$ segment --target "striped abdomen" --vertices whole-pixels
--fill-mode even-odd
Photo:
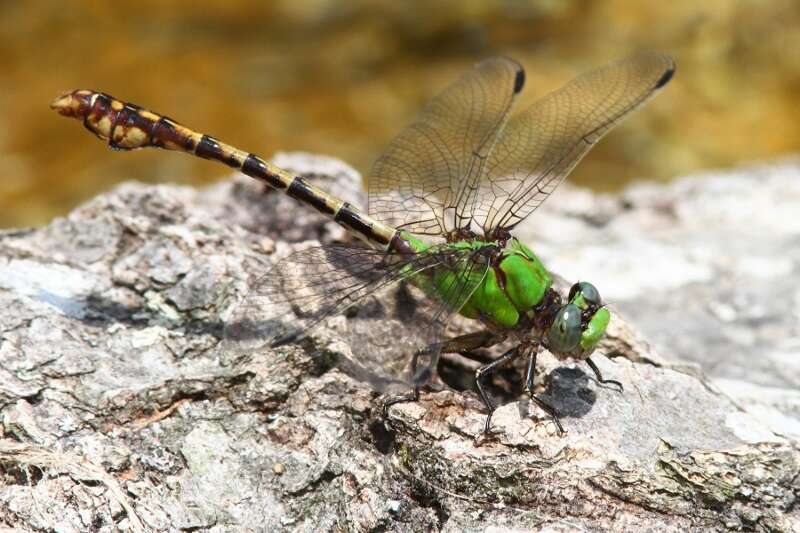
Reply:
[[[62,115],[81,119],[86,128],[118,150],[131,150],[151,146],[193,154],[203,158],[219,161],[265,183],[271,187],[282,191],[335,221],[357,237],[378,248],[406,253],[411,252],[411,248],[395,229],[371,218],[349,204],[334,197],[286,171],[267,162],[254,154],[242,151],[208,136],[190,129],[170,119],[129,103],[125,103],[106,94],[88,90],[76,90],[56,98],[50,105]]]

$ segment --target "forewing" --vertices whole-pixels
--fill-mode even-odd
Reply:
[[[521,66],[508,58],[492,58],[478,64],[429,103],[417,119],[394,139],[374,165],[369,181],[369,214],[379,220],[395,227],[423,235],[442,235],[470,217],[478,182],[482,174],[484,164],[498,133],[503,127],[514,97],[522,88],[524,76]]]
[[[668,55],[654,53],[641,53],[579,76],[560,89],[546,96],[521,113],[512,117],[500,134],[487,162],[485,178],[481,183],[475,215],[476,221],[489,236],[496,228],[510,229],[520,222],[541,204],[597,141],[630,113],[647,101],[654,93],[668,82],[674,71],[674,62]]]

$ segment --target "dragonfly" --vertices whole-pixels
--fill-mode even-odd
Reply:
[[[544,348],[560,360],[586,361],[600,383],[614,385],[622,392],[621,382],[604,378],[591,356],[605,334],[612,315],[594,285],[585,281],[575,282],[565,296],[554,288],[552,275],[530,248],[513,236],[513,229],[535,211],[605,134],[667,84],[676,70],[672,57],[662,53],[642,52],[583,74],[519,112],[511,111],[526,81],[521,64],[507,57],[492,57],[477,64],[430,101],[414,121],[396,136],[377,160],[368,179],[368,208],[365,212],[260,157],[193,130],[169,118],[94,90],[75,90],[57,97],[50,105],[59,114],[81,120],[86,128],[117,151],[153,147],[183,152],[222,163],[260,181],[335,221],[361,242],[312,247],[293,252],[254,282],[244,302],[283,299],[297,314],[298,327],[271,341],[273,348],[295,342],[312,327],[388,287],[404,283],[423,295],[424,304],[416,309],[415,339],[409,343],[408,392],[384,401],[383,412],[396,403],[419,400],[421,388],[432,380],[441,354],[468,354],[498,345],[512,346],[475,372],[474,383],[487,411],[483,434],[489,433],[495,405],[486,390],[486,379],[504,365],[518,359],[526,362],[525,389],[531,401],[553,419],[560,435],[565,432],[554,408],[533,393],[537,356]],[[447,325],[458,315],[475,324],[475,331],[447,337]]]

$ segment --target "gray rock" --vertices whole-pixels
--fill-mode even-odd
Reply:
[[[0,239],[0,523],[10,528],[62,531],[267,531],[471,531],[672,530],[745,529],[789,531],[800,527],[796,501],[800,487],[800,398],[797,391],[798,261],[800,186],[800,165],[787,163],[689,178],[664,186],[635,186],[616,196],[598,196],[566,186],[517,233],[566,280],[591,279],[616,309],[610,334],[595,359],[606,377],[623,382],[624,393],[598,385],[586,367],[542,355],[540,394],[557,409],[568,433],[561,438],[546,415],[519,395],[511,372],[492,389],[506,403],[495,413],[493,438],[480,438],[485,411],[474,393],[458,391],[475,369],[458,357],[443,361],[450,374],[416,403],[397,404],[381,419],[379,394],[348,364],[350,331],[395,338],[388,321],[342,316],[315,330],[308,340],[274,349],[230,350],[223,325],[251,285],[279,256],[309,240],[329,243],[346,238],[339,227],[242,177],[204,189],[124,184],[41,229],[5,231]],[[300,154],[282,154],[279,163],[360,204],[359,176],[339,161]]]
[[[617,196],[599,196],[565,186],[516,232],[534,247],[551,269],[570,279],[590,278],[602,291],[603,295],[664,357],[699,365],[716,384],[742,407],[781,434],[797,438],[800,420],[796,395],[800,387],[800,249],[800,160],[789,159],[773,163],[687,177],[662,186],[651,184],[633,186]]]

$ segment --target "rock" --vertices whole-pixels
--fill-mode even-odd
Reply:
[[[679,179],[667,185],[634,185],[617,196],[598,196],[566,187],[556,192],[537,216],[531,217],[516,233],[535,248],[551,269],[571,279],[590,278],[601,289],[603,295],[663,356],[700,366],[742,407],[773,426],[780,433],[788,431],[797,439],[797,425],[800,421],[796,392],[800,387],[800,288],[796,282],[800,266],[800,219],[797,215],[800,204],[800,160],[791,159],[723,172],[711,172]],[[559,236],[564,234],[567,245],[562,245]],[[764,419],[765,409],[775,414]],[[573,229],[565,235],[565,226]]]
[[[795,390],[799,292],[791,277],[800,262],[797,220],[783,218],[800,204],[800,164],[788,163],[686,178],[669,185],[634,186],[617,196],[598,196],[566,186],[518,232],[554,270],[569,280],[590,278],[616,309],[610,334],[595,358],[605,377],[623,382],[625,392],[599,385],[585,365],[561,363],[544,353],[538,378],[542,397],[555,407],[568,433],[560,437],[546,415],[518,394],[519,379],[513,371],[499,377],[492,391],[505,402],[495,413],[491,438],[480,438],[485,412],[475,394],[461,390],[475,370],[458,358],[444,359],[442,380],[417,403],[397,404],[381,419],[379,393],[346,363],[352,350],[347,331],[362,331],[364,316],[337,317],[305,340],[275,349],[231,350],[224,324],[255,279],[266,273],[274,258],[309,240],[331,243],[346,238],[339,227],[242,177],[204,189],[125,184],[39,229],[6,231],[0,237],[0,462],[3,466],[0,519],[5,527],[67,531],[235,530],[364,531],[753,529],[787,531],[798,527],[800,400]],[[360,204],[357,174],[337,160],[285,153],[279,163]],[[369,322],[370,332],[393,340],[397,332],[380,320]]]

